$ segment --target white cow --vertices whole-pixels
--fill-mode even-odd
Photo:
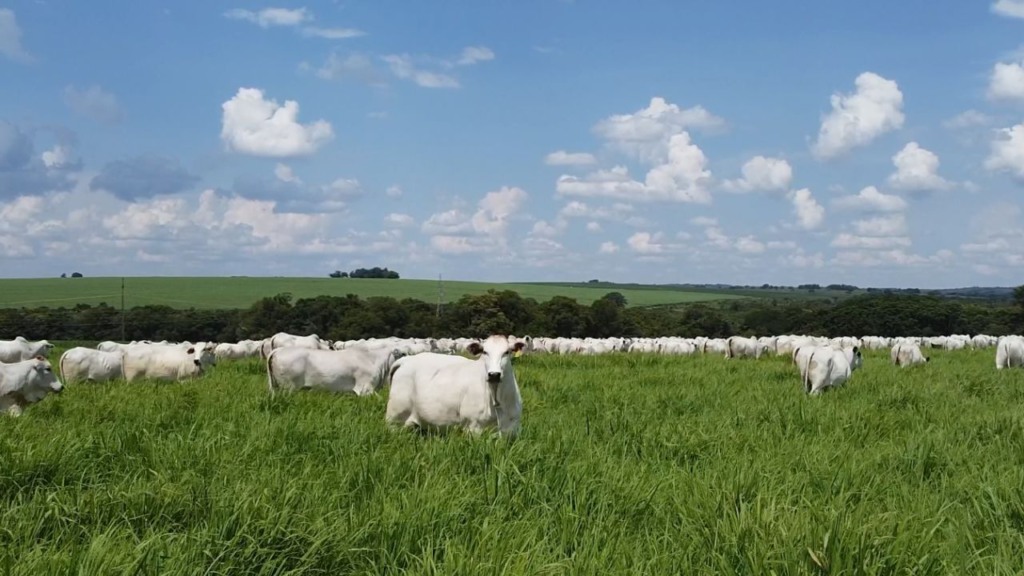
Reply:
[[[812,395],[819,395],[825,388],[842,386],[850,377],[853,371],[861,367],[863,362],[862,355],[858,347],[838,349],[832,346],[821,346],[813,349],[807,357],[807,365],[802,371],[802,375],[805,392]]]
[[[59,393],[63,390],[63,385],[53,371],[50,362],[41,356],[8,364],[0,364],[0,412],[16,417],[21,415],[25,407],[41,400],[50,392]]]
[[[732,336],[726,340],[726,347],[725,358],[736,358],[751,357],[758,359],[767,351],[768,346],[754,338],[748,338],[740,336]]]
[[[183,381],[201,376],[208,366],[215,365],[216,360],[211,347],[198,347],[194,346],[184,350],[175,346],[157,345],[146,345],[133,345],[124,351],[122,363],[123,377],[129,382],[145,378],[166,381]]]
[[[930,361],[929,357],[924,356],[918,344],[910,342],[901,342],[894,345],[891,350],[890,355],[891,362],[897,366],[904,367],[925,363]]]
[[[1001,369],[1015,367],[1024,367],[1024,337],[1017,335],[1000,337],[996,346],[995,364],[997,369]]]
[[[214,355],[218,360],[231,359],[241,359],[258,356],[260,352],[261,341],[251,340],[243,340],[237,343],[218,343],[214,349]]]
[[[59,360],[60,373],[65,383],[87,380],[97,382],[111,381],[120,378],[123,373],[122,362],[123,354],[119,351],[105,351],[83,347],[76,347],[68,350],[62,354]]]
[[[519,433],[522,408],[521,398],[512,363],[512,356],[525,345],[521,342],[511,345],[506,337],[494,334],[481,343],[472,341],[465,350],[480,357],[474,360],[438,354],[422,354],[404,358],[396,362],[392,372],[392,380],[385,417],[389,425],[413,426],[444,429],[459,426],[472,434],[479,434],[486,428],[495,426],[501,436],[512,437]]]
[[[47,358],[55,346],[46,340],[30,341],[18,335],[14,340],[0,340],[0,362],[5,363],[14,363],[34,358],[38,356]]]
[[[356,347],[339,350],[317,350],[290,346],[273,350],[267,359],[268,387],[272,395],[278,387],[291,390],[300,389],[323,389],[333,392],[352,392],[359,396],[372,394],[385,384],[390,374],[393,363],[403,355],[397,348],[372,350]]]
[[[304,336],[296,335],[285,332],[280,332],[262,341],[259,350],[262,358],[266,358],[274,349],[290,346],[321,350],[328,350],[332,349],[332,343],[321,339],[318,335],[314,334]]]

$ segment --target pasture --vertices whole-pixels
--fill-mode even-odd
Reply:
[[[175,308],[219,309],[246,308],[261,298],[289,291],[297,300],[321,295],[344,296],[351,293],[363,298],[374,296],[387,296],[399,299],[409,298],[434,303],[438,297],[438,284],[437,280],[387,279],[351,279],[276,277],[125,277],[125,306],[164,305]],[[622,289],[538,284],[492,283],[453,281],[443,282],[444,302],[452,302],[467,294],[480,295],[490,289],[513,290],[522,296],[543,302],[555,296],[567,296],[587,305],[612,291],[620,291],[632,306],[663,305],[746,297],[721,293],[639,288]],[[71,307],[80,304],[120,306],[121,277],[88,278],[0,279],[0,307]]]
[[[20,419],[0,418],[0,566],[14,574],[103,573],[228,574],[1019,574],[1024,556],[1024,371],[995,371],[992,350],[930,351],[931,364],[900,370],[888,364],[888,352],[869,352],[847,387],[813,399],[803,395],[795,368],[784,358],[727,361],[719,356],[678,357],[631,354],[596,356],[523,356],[515,365],[524,402],[523,429],[518,440],[388,432],[382,423],[387,391],[365,398],[314,393],[267,395],[265,371],[259,361],[222,362],[201,380],[179,384],[78,384],[29,408]]]

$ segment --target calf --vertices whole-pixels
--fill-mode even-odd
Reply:
[[[50,392],[59,393],[63,390],[63,385],[53,372],[50,362],[41,356],[13,363],[5,364],[0,364],[0,412],[16,417],[21,415],[25,407],[41,400]]]

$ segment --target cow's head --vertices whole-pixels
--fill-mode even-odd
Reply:
[[[488,383],[495,384],[500,382],[506,369],[511,369],[511,356],[525,347],[524,342],[517,342],[512,346],[504,335],[492,335],[481,343],[473,342],[466,348],[469,353],[482,359],[486,370]]]
[[[35,343],[36,354],[45,358],[49,357],[50,354],[54,348],[54,345],[50,343],[46,340],[41,340]]]
[[[193,363],[202,370],[208,367],[216,365],[216,357],[214,353],[216,343],[199,343],[188,348],[186,352]]]
[[[861,351],[858,346],[854,346],[852,349],[851,359],[850,363],[851,367],[851,371],[861,368],[863,364],[863,359]]]
[[[56,393],[61,393],[64,387],[54,372],[50,363],[47,359],[41,356],[37,356],[24,362],[30,365],[21,389],[21,395],[30,402],[35,402],[41,399],[51,392]]]

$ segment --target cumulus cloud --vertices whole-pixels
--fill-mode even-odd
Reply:
[[[302,28],[302,35],[309,37],[315,37],[333,40],[337,40],[361,37],[367,34],[363,31],[355,28],[333,27],[328,28],[310,26]]]
[[[419,86],[427,88],[457,88],[461,85],[456,78],[448,74],[422,69],[415,64],[411,55],[404,54],[383,55],[382,60],[388,65],[393,75],[400,79],[409,80]]]
[[[453,254],[461,254],[481,252],[508,252],[508,227],[529,196],[522,188],[505,186],[497,190],[489,192],[479,201],[475,212],[468,214],[456,208],[431,215],[424,223],[421,228],[424,233],[431,235],[431,246],[440,253]]]
[[[1000,129],[991,144],[991,151],[984,164],[989,171],[1008,173],[1018,180],[1024,180],[1024,122],[1009,128]]]
[[[266,100],[262,89],[242,87],[230,100],[223,103],[221,138],[228,150],[256,156],[275,157],[288,157],[312,154],[335,137],[330,123],[323,119],[307,124],[302,124],[298,122],[299,104],[293,100],[287,100],[280,106],[276,100]]]
[[[392,198],[397,198],[402,196],[403,192],[402,188],[397,185],[393,185],[388,187],[385,191],[385,195]]]
[[[916,142],[910,142],[891,158],[897,171],[888,177],[888,184],[895,189],[913,192],[921,192],[945,190],[952,187],[952,183],[937,174],[940,163],[938,156],[932,152],[919,146]]]
[[[345,80],[352,79],[373,86],[386,86],[386,73],[377,69],[369,56],[359,53],[351,53],[344,57],[336,52],[332,52],[328,56],[324,64],[314,70],[312,66],[307,63],[300,64],[300,70],[308,71],[312,70],[318,78],[326,80]]]
[[[1024,65],[1020,62],[999,62],[994,65],[990,75],[987,95],[990,100],[1024,100]]]
[[[656,163],[664,156],[670,139],[674,136],[690,130],[714,131],[722,128],[726,125],[724,120],[700,106],[684,109],[659,97],[653,97],[647,107],[630,114],[613,115],[598,122],[593,129],[594,133],[606,140],[611,146],[636,156],[650,163]]]
[[[741,178],[736,180],[726,180],[723,184],[724,189],[735,192],[773,191],[784,191],[788,189],[793,179],[793,173],[792,168],[786,160],[777,158],[771,158],[758,155],[747,161],[741,169]]]
[[[904,199],[896,195],[885,194],[881,192],[874,186],[869,186],[862,189],[859,193],[838,198],[833,204],[837,207],[864,211],[883,212],[899,212],[907,208],[907,203]]]
[[[461,66],[472,65],[481,62],[493,60],[495,56],[494,52],[490,49],[484,46],[469,46],[464,48],[456,64]]]
[[[545,164],[552,166],[578,166],[591,165],[596,163],[596,159],[593,154],[576,152],[572,153],[562,150],[558,150],[547,155],[544,160]]]
[[[990,9],[996,14],[1007,17],[1024,19],[1024,0],[997,0],[991,4]]]
[[[21,39],[22,34],[17,22],[16,16],[12,9],[0,8],[0,54],[13,61],[21,63],[27,63],[33,61],[33,57],[23,48]]]
[[[812,230],[820,227],[824,220],[825,210],[815,199],[811,191],[805,188],[789,192],[789,196],[800,227],[807,230]]]
[[[389,225],[397,227],[409,227],[415,225],[415,219],[411,216],[407,214],[397,213],[390,213],[385,218],[385,222]]]
[[[610,241],[606,241],[601,243],[598,251],[602,254],[612,254],[617,253],[620,249],[618,245]]]
[[[851,94],[834,94],[831,98],[832,111],[823,117],[817,140],[812,146],[812,152],[818,160],[827,160],[844,155],[856,148],[864,146],[884,134],[902,127],[904,122],[903,95],[896,82],[871,72],[864,72],[855,79],[855,92]]]
[[[189,173],[177,159],[163,156],[147,155],[109,162],[105,165],[98,175],[92,178],[90,185],[93,190],[104,190],[119,198],[126,200],[171,194],[186,190],[198,182],[199,178]]]
[[[84,89],[79,89],[71,84],[64,89],[64,100],[66,105],[77,114],[90,118],[95,121],[104,124],[116,124],[122,121],[124,117],[123,111],[115,95],[104,90],[99,85],[92,85]]]

